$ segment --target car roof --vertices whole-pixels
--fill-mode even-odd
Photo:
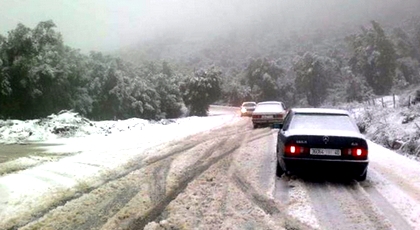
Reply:
[[[252,101],[245,101],[247,102],[243,102],[242,105],[244,104],[253,103],[251,104],[256,104],[256,102]]]
[[[283,102],[277,101],[264,101],[262,102],[257,103],[259,104],[280,104]]]
[[[321,108],[294,108],[290,110],[298,114],[325,114],[344,115],[349,115],[349,112],[345,110],[339,109]]]

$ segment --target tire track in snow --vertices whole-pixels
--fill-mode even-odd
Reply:
[[[128,187],[121,191],[116,190],[111,198],[103,201],[102,205],[96,205],[89,208],[89,215],[85,212],[86,219],[81,223],[73,222],[70,224],[66,224],[65,226],[61,225],[59,229],[79,230],[92,229],[98,229],[98,226],[101,226],[106,223],[108,216],[117,210],[123,207],[126,203],[130,201],[132,197],[138,193],[138,188],[134,186],[132,188]]]
[[[180,193],[183,191],[182,185],[186,186],[198,176],[197,174],[191,181],[185,182],[185,173],[191,177],[191,172],[198,170],[195,168],[206,164],[208,169],[214,163],[208,164],[209,161],[214,161],[214,155],[220,154],[219,147],[227,143],[228,147],[224,147],[224,150],[230,146],[236,146],[239,141],[242,134],[246,134],[248,131],[243,129],[243,125],[239,127],[231,127],[228,133],[224,132],[223,138],[217,133],[207,133],[200,138],[194,137],[187,141],[194,141],[194,143],[200,143],[197,147],[204,145],[208,142],[212,143],[208,146],[203,148],[208,149],[203,153],[195,160],[187,163],[191,166],[181,172],[181,182],[177,182],[172,188],[167,188],[167,193],[155,204],[149,204],[150,208],[135,211],[136,207],[128,207],[124,212],[113,217],[114,221],[107,223],[105,228],[110,229],[117,227],[124,226],[121,228],[125,229],[136,228],[140,222],[140,227],[158,218],[162,218],[160,213],[153,211],[158,209],[160,210],[165,209],[167,205]],[[133,212],[133,210],[138,214],[126,217],[124,213]],[[137,195],[131,203],[137,202],[137,200],[142,198]],[[163,166],[168,169],[172,168],[170,163]],[[178,157],[178,155],[169,156],[172,160]],[[199,149],[195,150],[191,149],[192,153],[195,151],[200,151]],[[231,133],[237,135],[228,135]],[[152,164],[150,168],[154,168]],[[143,194],[148,196],[151,194]],[[147,219],[142,218],[146,216]],[[173,197],[175,193],[175,197]],[[159,214],[159,216],[155,215]]]
[[[417,222],[419,217],[416,213],[420,213],[420,204],[401,188],[396,183],[387,180],[382,173],[377,172],[375,168],[370,167],[370,170],[367,181],[360,183],[360,185],[364,190],[367,193],[371,196],[371,198],[392,223],[394,227],[404,229],[420,229],[419,223]],[[397,196],[394,194],[400,194]]]
[[[327,186],[325,181],[317,182],[308,181],[304,181],[303,184],[311,199],[310,201],[313,207],[315,215],[322,226],[321,228],[330,229],[349,229],[351,228],[360,229],[362,228],[352,223],[348,223],[347,216],[351,216],[351,212],[347,210],[347,206],[352,206],[355,204],[345,204],[348,197],[339,199],[341,195],[336,192],[332,191],[330,186]]]
[[[145,165],[149,165],[181,153],[183,153],[205,142],[211,141],[215,138],[221,138],[230,137],[233,135],[249,132],[250,127],[246,129],[247,123],[243,122],[236,126],[230,126],[219,128],[204,132],[184,138],[180,140],[174,141],[168,144],[164,144],[157,147],[156,146],[152,147],[145,151],[147,153],[144,155],[152,155],[149,157],[140,156],[138,159],[133,159],[132,161],[135,166],[131,166],[136,170],[142,166],[136,166],[136,162],[144,162]],[[162,154],[160,151],[165,152],[165,149],[172,149],[167,153]],[[156,155],[155,152],[160,152]],[[207,138],[212,137],[214,138]]]
[[[208,229],[210,225],[212,229],[222,229],[229,225],[229,220],[225,219],[236,215],[232,213],[232,208],[238,208],[241,204],[232,204],[232,201],[236,202],[238,197],[232,193],[232,190],[238,191],[232,187],[229,176],[233,169],[238,159],[233,156],[237,155],[249,136],[249,131],[240,135],[232,136],[218,143],[218,149],[210,148],[208,152],[214,155],[206,158],[210,154],[200,154],[196,162],[204,163],[203,160],[215,157],[226,151],[229,147],[239,144],[239,147],[219,161],[213,164],[201,174],[194,179],[189,184],[174,200],[170,202],[161,216],[148,223],[147,227],[159,225],[166,229],[176,229],[180,227],[184,229]],[[172,168],[175,173],[181,164],[178,163],[184,160],[185,155],[175,161]],[[266,226],[260,222],[256,223],[251,221],[244,224],[248,227],[257,226]],[[189,215],[188,220],[181,220]]]
[[[161,215],[161,214],[169,204],[171,202],[182,192],[183,192],[190,182],[191,182],[205,171],[211,166],[227,156],[233,152],[240,147],[240,144],[235,143],[224,152],[217,156],[207,158],[207,160],[201,162],[197,162],[197,165],[193,165],[189,167],[186,171],[177,187],[167,192],[166,196],[152,208],[148,210],[140,216],[135,218],[128,227],[128,229],[143,229],[149,222],[153,221]]]
[[[353,183],[352,186],[348,187],[346,191],[350,193],[353,198],[359,205],[360,209],[370,221],[376,229],[394,229],[389,219],[394,218],[391,216],[385,216],[383,212],[379,208],[375,202],[373,202],[372,197],[367,193],[362,188],[358,183]],[[338,189],[344,189],[343,187],[339,186]],[[394,226],[399,228],[401,226]]]
[[[238,174],[240,173],[236,172],[232,174],[232,180],[239,189],[255,204],[259,207],[266,213],[273,216],[276,216],[281,214],[280,209],[275,203],[275,201],[263,195],[259,192],[248,182],[240,176]]]
[[[243,170],[241,174],[240,168],[235,169],[231,176],[231,180],[236,187],[243,193],[248,200],[265,213],[269,215],[270,219],[275,223],[287,229],[312,229],[311,227],[291,216],[287,212],[287,205],[284,201],[280,202],[279,201],[274,194],[278,192],[285,192],[280,188],[276,188],[277,181],[277,177],[275,173],[276,161],[275,148],[276,144],[277,130],[270,129],[258,129],[258,133],[256,134],[255,130],[251,133],[253,136],[248,138],[245,142],[249,147],[257,145],[260,152],[258,152],[259,156],[255,158],[262,162],[259,166],[258,177],[253,184],[245,177]],[[261,134],[259,130],[264,130]],[[265,148],[261,148],[261,146],[265,146]],[[254,187],[258,185],[258,189]],[[287,197],[287,190],[285,194]],[[268,191],[265,194],[264,191]]]
[[[149,180],[150,194],[150,198],[153,203],[157,203],[165,196],[166,192],[166,180],[168,173],[170,169],[170,165],[173,160],[173,158],[168,158],[158,163],[158,166],[154,167],[151,171],[152,180]]]
[[[397,175],[394,171],[387,168],[375,162],[371,162],[369,167],[374,169],[377,173],[381,175],[387,179],[393,182],[393,184],[398,185],[402,190],[419,203],[420,203],[420,190],[417,186],[413,186],[409,181],[399,175]]]
[[[30,217],[22,218],[19,223],[11,225],[7,228],[13,229],[22,227],[31,223],[39,220],[48,213],[53,211],[59,207],[69,202],[75,201],[84,195],[90,193],[95,190],[113,181],[115,181],[125,177],[131,173],[153,164],[189,150],[201,144],[202,143],[193,144],[187,145],[183,147],[177,148],[162,156],[145,160],[145,163],[141,162],[134,164],[130,163],[124,170],[119,170],[108,172],[110,176],[103,180],[99,183],[84,189],[84,191],[75,191],[55,202],[51,205],[35,213],[31,213]],[[131,198],[135,195],[134,194]]]
[[[234,172],[232,176],[232,180],[239,189],[247,196],[249,200],[261,209],[266,213],[270,215],[272,219],[276,222],[280,222],[279,224],[287,229],[297,229],[301,230],[312,229],[314,228],[310,226],[293,217],[286,213],[287,206],[278,202],[277,201],[262,194],[256,189],[248,182],[240,176],[239,177],[238,172]]]
[[[22,227],[31,223],[39,221],[42,217],[69,202],[76,201],[85,194],[87,194],[113,181],[116,181],[121,179],[133,172],[149,166],[164,160],[169,159],[208,142],[214,141],[209,136],[220,138],[221,135],[226,139],[233,134],[244,133],[248,132],[247,129],[242,129],[246,124],[239,125],[240,129],[238,133],[238,127],[233,126],[228,128],[228,133],[225,129],[221,128],[214,130],[215,134],[204,132],[192,137],[182,139],[182,140],[149,148],[146,152],[158,152],[160,154],[152,156],[148,158],[143,156],[134,159],[123,168],[109,172],[107,178],[103,179],[101,182],[87,188],[85,186],[83,191],[76,191],[70,195],[56,202],[52,205],[36,213],[31,213],[30,218],[24,218],[17,224],[9,227],[12,229]],[[167,153],[160,152],[161,149],[170,149]],[[132,195],[126,194],[128,198],[132,198],[136,194]],[[213,148],[217,148],[216,144]]]
[[[290,186],[287,179],[284,179],[287,177],[280,177],[282,178],[276,177],[275,182],[275,187],[273,193],[273,197],[281,203],[281,204],[286,206],[289,202],[289,194]]]
[[[317,218],[322,225],[321,229],[393,229],[390,222],[371,200],[368,194],[364,192],[356,182],[329,181],[321,180],[322,181],[307,180],[303,181],[303,182],[309,195]]]
[[[133,182],[136,181],[136,175],[130,173],[130,175],[119,180],[112,181],[88,193],[82,195],[78,198],[65,203],[36,220],[20,228],[24,230],[31,229],[70,229],[96,229],[107,221],[107,218],[119,209],[123,207],[131,198],[133,196],[138,193],[139,186],[133,186]]]
[[[276,139],[278,130],[268,129],[258,129],[258,131],[263,130],[264,132],[256,134],[252,132],[253,137],[250,137],[247,141],[247,148],[241,151],[251,151],[258,149],[258,157],[253,157],[261,163],[258,166],[257,172],[258,176],[254,178],[244,174],[247,172],[242,171],[240,165],[231,177],[234,184],[245,196],[252,203],[268,215],[273,222],[288,229],[314,229],[306,223],[290,215],[287,211],[289,198],[287,181],[283,178],[278,178],[275,173],[276,167],[276,155],[275,151],[276,147]]]
[[[259,187],[260,187],[269,194],[272,195],[274,190],[277,176],[276,175],[276,155],[275,151],[276,147],[276,139],[278,130],[270,130],[267,134],[262,137],[266,137],[265,151],[261,153],[263,157],[260,157],[261,163],[258,174],[259,178]],[[247,143],[252,144],[253,140],[254,142],[253,138]]]
[[[402,229],[409,230],[413,229],[401,215],[382,195],[377,189],[372,186],[366,185],[365,183],[361,183],[361,185],[364,190],[368,195],[369,193],[370,200],[374,202],[375,206],[377,206],[384,214],[394,227],[396,229]]]

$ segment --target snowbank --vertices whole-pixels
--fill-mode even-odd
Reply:
[[[412,105],[408,108],[407,103],[402,102],[403,99],[396,97],[395,109],[394,107],[392,95],[384,98],[384,103],[385,107],[382,106],[382,103],[373,105],[374,104],[350,104],[345,107],[351,112],[357,123],[368,139],[387,148],[396,150],[400,153],[405,154],[413,158],[418,159],[420,154],[420,105]],[[377,99],[377,101],[382,101],[382,99]]]
[[[174,120],[168,119],[157,121],[151,121],[135,118],[125,120],[111,121],[91,121],[81,116],[77,113],[70,111],[63,111],[57,114],[53,114],[45,118],[24,121],[18,120],[0,120],[0,144],[10,144],[45,141],[73,137],[84,137],[92,135],[99,135],[104,136],[117,133],[134,130],[141,130],[146,126],[166,125],[179,122],[179,120]]]

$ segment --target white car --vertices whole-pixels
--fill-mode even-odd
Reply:
[[[241,106],[240,113],[241,111],[241,117],[244,116],[251,116],[256,107],[256,102],[253,102],[249,101],[247,102],[243,102]]]
[[[260,126],[264,125],[276,127],[280,128],[283,124],[283,121],[287,111],[285,106],[284,103],[276,101],[265,101],[267,102],[262,102],[258,103],[252,115],[252,120],[254,128],[258,128]]]

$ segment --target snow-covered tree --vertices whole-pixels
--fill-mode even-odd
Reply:
[[[221,94],[220,78],[221,72],[214,67],[209,68],[211,69],[205,70],[200,70],[195,72],[194,75],[186,78],[181,86],[181,90],[183,93],[183,99],[190,112],[190,115],[204,116],[206,115],[210,104],[218,100]]]
[[[399,73],[401,74],[405,81],[409,83],[410,84],[416,84],[420,83],[420,65],[417,59],[414,59],[410,57],[402,57],[404,58],[399,58],[397,61],[397,65]]]
[[[360,74],[365,77],[367,82],[372,88],[375,94],[380,95],[384,95],[389,93],[393,85],[396,68],[396,54],[393,43],[391,41],[386,35],[380,24],[375,21],[372,21],[372,29],[363,29],[361,34],[354,35],[348,38],[352,54],[349,64],[352,68],[353,72]]]
[[[259,101],[272,100],[282,100],[279,94],[280,92],[278,83],[278,79],[283,78],[285,74],[284,69],[277,65],[275,61],[270,60],[267,58],[259,58],[257,59],[252,59],[248,65],[245,71],[245,76],[252,91],[253,100]]]
[[[302,56],[296,57],[293,64],[293,68],[296,74],[295,85],[297,91],[303,93],[306,97],[308,104],[312,106],[320,106],[326,99],[330,81],[329,83],[327,76],[328,70],[322,58],[314,54],[306,53]]]

